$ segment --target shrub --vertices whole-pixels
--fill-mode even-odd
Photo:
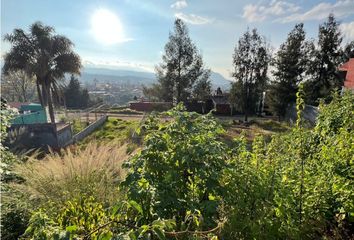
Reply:
[[[142,150],[126,162],[127,175],[118,190],[117,185],[121,178],[117,177],[113,162],[121,162],[111,147],[107,146],[94,147],[74,153],[66,153],[62,156],[51,155],[55,161],[46,160],[45,166],[40,162],[24,165],[25,171],[27,191],[37,197],[40,209],[33,214],[26,235],[33,239],[61,238],[60,237],[104,239],[116,238],[145,239],[218,239],[216,235],[223,239],[352,239],[354,235],[354,198],[353,125],[351,120],[354,108],[353,94],[346,94],[338,97],[331,104],[322,106],[317,126],[313,129],[304,128],[300,117],[292,130],[272,136],[270,142],[258,135],[250,146],[244,136],[234,139],[229,149],[220,139],[221,127],[210,115],[203,116],[185,111],[181,105],[169,112],[170,120],[162,123],[157,117],[148,118],[143,128],[146,135]],[[298,108],[300,116],[303,102],[299,93]],[[113,120],[108,127],[120,126],[120,121]],[[332,114],[343,113],[342,120],[337,120]],[[86,171],[86,160],[89,168],[95,171]],[[100,159],[100,164],[89,164]],[[74,163],[77,156],[81,159],[78,163]],[[45,175],[38,177],[39,172]]]
[[[110,203],[120,195],[117,189],[119,182],[122,180],[123,174],[121,167],[122,162],[128,157],[126,154],[126,146],[106,145],[89,144],[86,148],[73,151],[69,149],[62,154],[56,153],[49,154],[41,161],[32,158],[25,164],[18,165],[16,169],[20,176],[24,178],[26,182],[17,186],[30,195],[32,199],[36,199],[33,203],[38,206],[48,201],[59,204],[79,196],[93,196],[100,202],[104,204]]]
[[[41,161],[31,157],[25,164],[21,164],[16,167],[17,173],[25,179],[25,182],[14,186],[14,189],[24,193],[24,196],[18,200],[27,205],[27,215],[32,214],[25,236],[32,239],[36,239],[42,237],[45,239],[50,239],[60,235],[67,234],[66,228],[72,225],[76,226],[75,234],[81,234],[89,232],[99,225],[106,222],[108,218],[106,209],[113,206],[120,199],[122,200],[125,195],[118,190],[119,184],[123,177],[124,173],[121,168],[122,162],[128,157],[126,154],[126,146],[89,144],[85,149],[67,150],[61,153],[52,153],[48,155]]]
[[[177,230],[188,228],[182,224],[192,212],[202,216],[203,221],[196,225],[189,221],[190,230],[201,228],[206,229],[216,225],[218,217],[217,208],[220,203],[220,196],[222,189],[220,180],[224,166],[225,168],[226,150],[224,144],[216,139],[221,132],[221,128],[210,115],[202,116],[198,114],[186,112],[180,104],[178,107],[168,113],[173,120],[165,123],[158,123],[157,119],[149,119],[144,127],[147,133],[142,151],[131,159],[125,165],[129,171],[124,184],[128,192],[128,198],[135,201],[141,205],[143,214],[142,223],[147,224],[159,218],[176,220]]]

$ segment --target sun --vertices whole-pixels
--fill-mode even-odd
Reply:
[[[104,9],[100,9],[95,12],[94,13],[91,19],[91,23],[92,31],[96,39],[101,42],[105,44],[113,44],[118,43],[124,41],[123,27],[122,26],[121,22],[118,17],[115,14],[108,10]]]

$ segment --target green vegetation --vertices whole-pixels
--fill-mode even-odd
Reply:
[[[275,134],[282,133],[292,130],[286,123],[272,120],[268,119],[258,119],[256,120],[251,120],[246,123],[243,123],[239,121],[233,120],[226,121],[220,120],[220,122],[225,129],[225,132],[222,136],[223,141],[227,143],[228,145],[232,146],[235,138],[244,137],[250,145],[257,136],[262,135],[268,142],[271,140],[271,136]]]
[[[130,156],[126,154],[126,145],[121,146],[114,144],[87,145],[85,149],[50,155],[41,162],[31,160],[24,164],[19,164],[15,171],[26,181],[11,186],[12,208],[6,210],[6,216],[18,216],[6,220],[7,227],[12,220],[28,228],[23,236],[23,228],[6,230],[9,236],[21,236],[25,239],[68,239],[72,238],[91,239],[319,239],[350,239],[354,237],[354,182],[353,178],[354,166],[354,122],[354,95],[348,91],[342,96],[334,95],[333,100],[329,105],[322,104],[317,126],[312,129],[303,126],[300,118],[294,128],[289,128],[271,121],[255,122],[249,126],[267,128],[271,133],[267,139],[258,134],[248,141],[242,134],[231,141],[232,145],[225,144],[223,128],[212,116],[186,112],[181,105],[166,113],[172,118],[164,122],[157,116],[150,116],[141,128],[145,136],[141,150]],[[125,138],[123,132],[128,133],[132,124],[122,120],[110,118],[93,139],[108,140],[121,140]],[[304,105],[302,88],[300,88],[297,104],[300,117]],[[271,131],[285,131],[276,135]]]
[[[124,107],[120,107],[118,108],[109,108],[105,110],[102,110],[102,112],[106,113],[119,114],[136,115],[142,115],[145,113],[143,112],[142,112],[130,109],[131,108]],[[101,112],[101,110],[96,111],[99,112]]]
[[[304,24],[296,24],[293,30],[289,33],[285,43],[281,45],[274,59],[273,65],[276,69],[271,72],[274,74],[274,79],[271,84],[267,97],[270,108],[273,113],[280,118],[284,117],[289,104],[295,103],[296,98],[296,94],[298,90],[298,84],[303,81],[305,77],[306,65],[310,62],[309,55],[309,48],[312,46],[310,42],[305,41],[305,37]]]
[[[105,124],[96,131],[83,140],[80,144],[82,145],[86,145],[92,141],[102,142],[119,143],[119,144],[124,143],[130,143],[132,138],[133,133],[136,131],[139,126],[139,122],[136,120],[130,120],[128,121],[113,117],[109,117]]]
[[[36,22],[30,26],[30,31],[26,32],[22,29],[14,29],[13,33],[5,35],[4,39],[12,45],[10,51],[5,56],[3,70],[4,74],[8,74],[12,71],[24,70],[30,77],[35,77],[36,81],[37,94],[40,102],[43,107],[48,107],[51,121],[53,123],[55,122],[54,109],[54,103],[55,99],[59,94],[60,82],[67,73],[76,74],[80,73],[81,63],[81,58],[73,50],[73,44],[69,39],[64,36],[55,34],[54,28],[44,25],[40,22]]]
[[[64,93],[65,103],[65,107],[69,108],[70,109],[85,109],[94,104],[95,103],[91,100],[87,89],[83,89],[80,85],[80,83],[78,79],[73,75],[72,74],[68,85],[64,87],[63,91]]]
[[[268,78],[267,76],[268,66],[270,59],[270,55],[266,40],[258,32],[256,28],[251,31],[247,30],[240,38],[235,48],[233,56],[233,65],[234,69],[232,74],[235,79],[230,90],[231,97],[230,101],[235,107],[237,111],[242,111],[245,115],[245,121],[248,121],[248,115],[260,112],[259,106],[259,102],[262,101],[263,92],[265,91]]]
[[[145,95],[148,99],[169,102],[173,102],[175,98],[177,103],[184,101],[195,99],[196,100],[205,100],[205,97],[210,95],[211,91],[210,70],[205,68],[202,57],[200,52],[190,38],[187,26],[182,20],[177,18],[174,23],[174,31],[170,32],[169,39],[165,46],[165,51],[162,57],[162,63],[156,67],[156,74],[158,83],[154,84],[150,87],[145,87],[143,91]]]
[[[80,132],[86,128],[87,127],[87,123],[82,121],[79,120],[81,119],[74,119],[72,123],[72,126],[73,134],[76,134]]]
[[[89,144],[87,148],[68,150],[60,154],[50,154],[40,161],[31,157],[26,163],[19,164],[15,167],[14,171],[26,181],[9,185],[7,191],[2,193],[2,239],[17,239],[26,229],[25,238],[36,239],[50,239],[69,225],[78,224],[78,232],[86,232],[109,220],[106,216],[106,208],[115,204],[117,199],[121,199],[122,194],[118,189],[119,184],[124,177],[124,172],[121,168],[123,161],[128,158],[126,151],[126,146]]]

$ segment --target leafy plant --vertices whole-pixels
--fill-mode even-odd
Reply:
[[[159,217],[163,219],[176,219],[177,230],[186,229],[190,230],[207,228],[215,225],[218,219],[217,207],[220,203],[220,196],[222,192],[221,179],[222,171],[226,166],[226,149],[223,143],[217,140],[218,135],[223,131],[210,115],[202,116],[195,113],[186,112],[181,104],[167,113],[173,120],[166,123],[159,123],[154,119],[150,119],[145,127],[147,131],[144,147],[141,152],[128,161],[124,166],[129,170],[124,185],[127,189],[128,197],[141,205],[144,218],[140,221],[142,225],[154,221]],[[189,223],[185,226],[184,220],[189,212],[200,211],[203,221],[195,225]]]

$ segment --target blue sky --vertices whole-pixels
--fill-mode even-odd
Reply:
[[[202,53],[206,66],[228,78],[232,69],[232,55],[235,44],[242,33],[249,28],[257,27],[260,33],[270,41],[272,47],[276,49],[285,39],[288,33],[297,22],[304,22],[308,38],[316,38],[319,24],[332,12],[342,22],[341,27],[345,37],[345,41],[354,40],[354,0],[328,0],[324,1],[314,0],[256,0],[252,1],[236,0],[1,0],[1,37],[10,32],[15,28],[21,28],[28,29],[29,25],[36,21],[41,21],[46,24],[54,27],[57,33],[65,35],[72,40],[85,65],[90,66],[125,69],[143,71],[153,71],[155,66],[161,61],[161,57],[175,18],[179,17],[186,22],[189,28],[191,37]],[[10,45],[1,41],[1,56],[9,49]],[[103,31],[103,39],[96,36]],[[105,33],[106,28],[116,31]]]

